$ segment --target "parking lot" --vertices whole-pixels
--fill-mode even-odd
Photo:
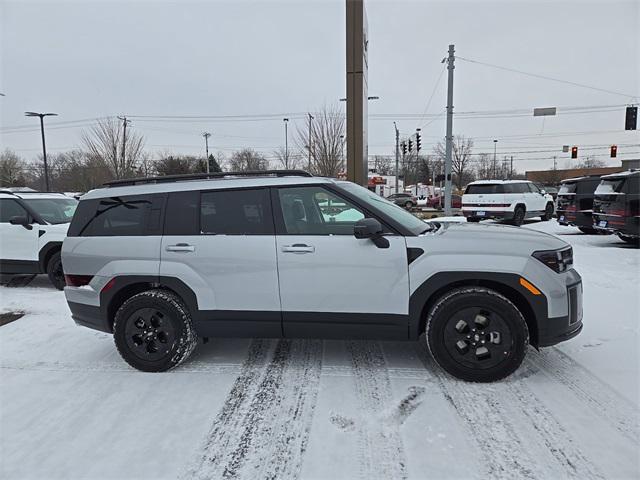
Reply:
[[[516,374],[499,383],[479,385],[455,381],[431,362],[422,343],[247,339],[215,339],[199,347],[189,361],[169,373],[142,373],[127,366],[118,356],[111,336],[73,325],[62,292],[55,291],[43,277],[22,288],[0,287],[1,313],[24,312],[24,316],[0,327],[0,477],[7,478],[268,478],[635,478],[639,477],[639,307],[637,279],[640,253],[613,236],[585,235],[554,222],[528,223],[526,227],[555,233],[574,246],[575,265],[584,280],[584,332],[569,342],[538,352],[532,349]]]

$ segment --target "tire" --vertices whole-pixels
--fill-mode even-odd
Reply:
[[[626,243],[640,247],[640,237],[634,237],[618,233],[618,237]]]
[[[529,343],[529,334],[526,322],[521,313],[511,301],[496,291],[483,287],[474,287],[470,286],[457,288],[442,296],[431,308],[427,316],[426,335],[429,351],[438,365],[450,374],[462,380],[473,382],[492,382],[505,378],[518,369],[524,359]]]
[[[52,255],[47,263],[46,272],[50,281],[55,288],[59,290],[63,290],[64,286],[66,285],[64,275],[61,259],[61,252],[59,251]]]
[[[116,313],[113,328],[115,345],[122,358],[132,367],[145,372],[163,372],[177,366],[189,357],[197,344],[197,340],[190,313],[180,298],[172,292],[157,289],[140,292],[126,300]]]
[[[467,217],[467,222],[475,223],[480,222],[481,219],[478,217]]]
[[[544,214],[541,216],[541,220],[544,221],[548,221],[552,219],[554,214],[554,207],[553,203],[550,202],[546,205]]]
[[[407,202],[406,201],[405,206],[404,204],[405,209],[409,210],[413,208],[413,202],[409,202],[411,201]]]
[[[526,212],[524,207],[522,206],[517,206],[514,212],[514,216],[511,222],[513,226],[514,225],[516,226],[520,226],[523,224],[525,217]]]

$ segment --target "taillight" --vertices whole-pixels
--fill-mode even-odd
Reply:
[[[78,275],[64,274],[65,282],[67,286],[79,287],[84,286],[89,284],[93,277],[89,275]]]

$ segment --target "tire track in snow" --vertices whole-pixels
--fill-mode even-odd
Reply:
[[[390,378],[385,357],[380,343],[367,341],[348,341],[346,350],[350,353],[358,406],[362,416],[357,425],[356,431],[359,444],[358,453],[360,464],[359,474],[361,478],[368,479],[380,478],[385,479],[407,478],[407,459],[397,423],[382,420],[392,399]]]
[[[508,479],[519,478],[532,479],[545,477],[539,470],[528,453],[530,449],[528,444],[524,444],[517,434],[516,429],[505,414],[505,409],[495,392],[488,390],[485,385],[471,384],[455,379],[445,374],[429,357],[424,342],[419,342],[416,346],[417,355],[428,371],[433,373],[436,378],[436,383],[447,401],[463,421],[466,428],[470,431],[477,451],[482,458],[481,464],[485,469],[485,474],[491,479]]]
[[[525,361],[535,368],[552,377],[576,395],[581,402],[587,405],[600,417],[605,419],[625,437],[636,444],[640,444],[640,427],[639,423],[640,413],[636,407],[612,390],[612,388],[603,382],[568,355],[555,347],[542,352],[537,352],[531,348],[527,354]]]
[[[202,447],[195,465],[189,469],[184,478],[216,478],[209,475],[209,471],[222,460],[227,450],[234,440],[232,436],[238,429],[250,399],[257,389],[265,366],[268,352],[271,346],[271,342],[264,340],[253,340],[249,347],[246,359],[237,378],[234,383]]]
[[[229,423],[226,406],[227,402],[216,419],[197,466],[189,471],[187,478],[298,478],[306,449],[316,401],[322,363],[322,342],[281,340],[277,343],[271,359],[252,381],[252,386],[243,397],[243,407],[234,411],[235,421]],[[233,388],[229,398],[234,400]]]
[[[572,437],[558,420],[522,379],[506,380],[505,386],[513,399],[512,405],[522,407],[511,413],[512,417],[522,413],[527,418],[539,440],[556,460],[563,470],[563,475],[569,478],[588,479],[605,479],[604,475],[600,471],[582,452]]]

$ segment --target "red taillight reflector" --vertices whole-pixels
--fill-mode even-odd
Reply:
[[[93,277],[89,275],[78,275],[64,274],[66,286],[80,287],[89,284]]]
[[[110,289],[115,285],[116,279],[115,277],[114,277],[107,282],[101,290],[101,293],[104,292],[108,291]]]

